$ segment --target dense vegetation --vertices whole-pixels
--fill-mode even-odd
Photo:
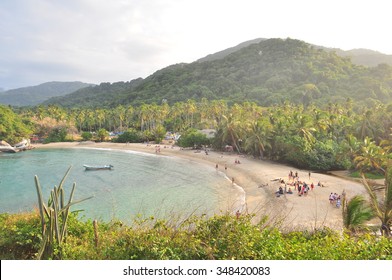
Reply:
[[[112,110],[104,109],[68,109],[55,106],[42,106],[20,112],[21,116],[34,124],[34,131],[41,137],[49,137],[49,139],[73,140],[81,132],[115,131],[125,133],[113,141],[122,142],[162,141],[167,131],[183,134],[182,146],[206,145],[206,141],[194,134],[188,143],[184,145],[184,140],[192,129],[212,129],[216,131],[215,138],[208,140],[218,150],[227,145],[232,145],[237,152],[254,156],[292,164],[299,167],[318,170],[345,169],[355,167],[354,159],[361,155],[365,158],[380,153],[384,158],[391,158],[390,150],[391,144],[392,104],[384,104],[377,102],[361,108],[349,99],[343,104],[331,104],[321,107],[313,105],[304,106],[286,102],[280,106],[262,107],[250,102],[229,106],[227,102],[221,100],[209,101],[203,98],[201,102],[190,101],[176,103],[171,106],[166,103],[160,104],[144,104],[138,107],[120,105]],[[91,139],[90,134],[84,133],[85,139]],[[63,134],[64,130],[68,131],[67,137]],[[103,138],[95,140],[106,140]]]
[[[333,52],[328,52],[301,41],[290,39],[269,39],[248,46],[216,60],[173,65],[158,71],[146,78],[127,82],[121,82],[112,84],[104,83],[97,87],[82,89],[68,96],[50,99],[46,104],[55,104],[69,107],[112,108],[121,104],[125,106],[131,105],[139,106],[145,103],[161,103],[164,99],[171,105],[177,102],[185,102],[190,99],[200,102],[204,97],[208,100],[224,100],[231,104],[245,101],[254,102],[259,105],[266,106],[281,104],[285,101],[306,106],[312,103],[318,105],[337,102],[341,103],[350,98],[364,104],[374,103],[375,100],[390,101],[392,88],[392,65],[382,64],[371,68],[353,64],[349,58],[339,56]]]
[[[4,106],[0,105],[0,141],[2,140],[10,143],[11,144],[15,144],[19,142],[24,137],[28,137],[32,130],[30,130],[30,126],[24,122],[22,118],[14,112],[11,108]]]
[[[357,236],[342,234],[326,229],[319,229],[313,232],[280,232],[277,227],[269,226],[263,222],[256,224],[251,222],[252,216],[243,216],[238,219],[232,216],[224,215],[209,218],[199,217],[192,217],[177,226],[166,221],[149,218],[136,218],[132,226],[126,226],[119,222],[101,223],[94,229],[92,221],[82,221],[71,214],[68,224],[68,235],[60,251],[58,247],[54,258],[70,259],[75,260],[82,259],[111,260],[130,260],[151,259],[155,260],[196,259],[215,260],[220,259],[227,260],[231,259],[286,260],[335,260],[392,259],[392,240],[384,237],[378,237],[368,234]],[[0,259],[32,259],[36,258],[41,239],[40,232],[40,219],[37,213],[30,214],[0,214]]]

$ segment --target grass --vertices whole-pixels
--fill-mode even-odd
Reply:
[[[365,173],[365,177],[368,179],[372,179],[375,180],[379,179],[383,179],[385,178],[384,175],[377,173]],[[355,171],[350,173],[350,177],[355,178],[362,178],[360,173],[359,171]]]

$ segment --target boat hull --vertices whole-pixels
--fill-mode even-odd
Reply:
[[[103,170],[110,170],[114,167],[112,165],[96,166],[94,166],[84,165],[85,170],[88,171]]]

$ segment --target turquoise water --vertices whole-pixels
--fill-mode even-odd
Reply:
[[[45,202],[49,197],[50,190],[59,183],[69,166],[73,166],[65,184],[66,198],[68,198],[73,183],[76,182],[75,200],[87,197],[94,196],[93,198],[71,207],[71,210],[83,210],[81,215],[87,218],[106,220],[117,219],[127,222],[132,221],[137,214],[147,217],[171,218],[175,216],[185,216],[192,213],[209,215],[220,211],[233,210],[244,198],[243,190],[231,184],[224,174],[216,171],[214,167],[207,166],[183,159],[134,152],[98,149],[75,148],[73,149],[38,149],[14,154],[0,153],[0,213],[7,212],[12,213],[30,211],[37,207],[37,197],[34,180],[34,175],[38,176],[42,186]],[[113,164],[114,170],[85,171],[82,164],[95,165]]]

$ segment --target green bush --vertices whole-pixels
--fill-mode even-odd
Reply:
[[[50,132],[48,136],[45,140],[44,143],[59,142],[66,142],[67,130],[65,127],[58,127],[56,128],[55,128]]]
[[[138,143],[142,141],[142,137],[140,132],[139,132],[134,129],[129,129],[123,133],[113,140],[114,142],[121,143],[128,143],[126,142],[133,143]]]
[[[291,144],[291,149],[286,153],[285,159],[290,163],[301,168],[323,171],[333,170],[348,169],[351,165],[350,161],[346,159],[338,160],[338,155],[340,151],[339,145],[335,142],[331,140],[328,140],[324,142],[318,141],[311,146],[307,146],[303,139],[298,136],[294,136],[287,140]]]
[[[204,216],[200,217],[191,217],[179,224],[174,225],[164,220],[157,220],[153,218],[137,219],[130,227],[115,221],[107,223],[99,221],[96,233],[91,220],[79,220],[76,215],[71,215],[68,224],[68,234],[65,242],[62,247],[62,255],[64,259],[79,260],[95,259],[100,260],[140,260],[144,259],[159,260],[219,260],[238,259],[247,260],[392,260],[392,239],[368,234],[353,236],[326,228],[313,231],[297,231],[282,233],[277,227],[270,227],[262,223],[254,224],[252,215],[244,215],[239,218],[229,215],[218,215],[208,218]],[[39,248],[39,218],[37,214],[1,214],[0,219],[0,259],[33,259]],[[95,234],[99,237],[96,241]]]
[[[40,220],[39,214],[34,212],[35,213],[11,214],[0,214],[0,259],[35,259],[41,243]]]
[[[204,145],[208,145],[211,143],[210,142],[206,135],[200,132],[195,129],[189,129],[187,132],[182,135],[181,136],[178,141],[178,145],[181,147],[200,147]]]
[[[83,141],[87,141],[92,139],[93,138],[93,134],[90,132],[82,132],[81,136],[83,140]]]

